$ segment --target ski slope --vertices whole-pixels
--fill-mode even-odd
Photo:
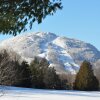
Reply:
[[[0,91],[0,100],[100,100],[100,92],[92,92],[78,91],[62,90],[49,90],[33,89],[22,88],[10,87],[5,87],[7,88],[0,89],[1,93]]]

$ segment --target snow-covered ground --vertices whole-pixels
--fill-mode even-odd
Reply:
[[[3,91],[1,92],[0,93],[0,100],[100,100],[100,92],[92,92],[78,91],[62,90],[47,90],[35,89],[19,88],[11,87],[7,87],[3,89],[0,89],[0,91]]]

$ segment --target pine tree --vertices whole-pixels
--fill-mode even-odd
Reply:
[[[8,34],[17,35],[17,33],[21,33],[22,31],[26,31],[28,26],[29,26],[30,30],[32,27],[34,22],[36,22],[41,23],[46,16],[51,15],[53,15],[58,9],[62,9],[62,4],[61,0],[0,0],[0,34]]]
[[[49,67],[49,64],[47,60],[43,58],[44,59],[38,59],[37,57],[33,60],[35,61],[32,61],[30,65],[30,69],[32,74],[32,84],[34,88],[39,88],[54,89],[65,89],[65,83],[66,81],[65,80],[61,80],[57,74],[56,73],[55,69],[51,67]]]
[[[19,81],[20,81],[19,86],[26,87],[31,87],[32,83],[31,85],[31,72],[29,68],[29,66],[26,61],[24,61],[20,64],[22,65],[19,65],[19,67],[17,71],[19,72],[16,72],[20,74],[17,74],[19,78],[18,82]]]
[[[30,68],[32,75],[32,83],[33,87],[38,88],[44,88],[45,86],[43,81],[44,75],[44,74],[46,71],[49,65],[48,61],[47,60],[43,58],[43,59],[35,57],[35,59],[31,62],[30,67]]]
[[[97,79],[94,75],[92,68],[92,66],[89,62],[85,61],[84,61],[81,66],[79,71],[76,76],[76,79],[74,85],[74,89],[77,90],[82,90],[87,91],[98,90],[99,86],[99,83]]]
[[[45,84],[45,87],[49,89],[61,89],[61,81],[59,77],[56,73],[55,69],[51,67],[49,68],[48,68],[44,75],[44,79],[43,80]]]

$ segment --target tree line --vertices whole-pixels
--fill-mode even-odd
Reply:
[[[50,67],[49,68],[49,64],[48,62],[45,58],[41,59],[42,58],[35,57],[35,59],[29,64],[25,61],[19,62],[19,60],[18,59],[14,59],[14,56],[12,61],[12,59],[6,50],[5,50],[1,53],[0,54],[0,85],[14,86],[23,87],[31,87],[36,88],[53,89],[64,89],[66,88],[64,84],[66,84],[65,80],[61,80],[57,74],[56,73],[55,69]],[[15,58],[17,58],[16,56]]]
[[[99,90],[99,82],[95,75],[94,74],[91,63],[87,61],[84,61],[80,67],[80,68],[77,74],[75,75],[68,74],[64,75],[63,74],[61,75],[57,74],[55,69],[53,68],[55,67],[49,67],[49,65],[48,61],[44,58],[35,57],[33,61],[29,64],[25,61],[20,61],[20,56],[13,52],[13,54],[16,56],[12,58],[10,54],[6,50],[2,50],[4,51],[0,52],[0,85],[12,86],[23,87],[35,88],[50,89],[60,89],[58,90],[65,89],[71,89],[75,90],[90,91]]]

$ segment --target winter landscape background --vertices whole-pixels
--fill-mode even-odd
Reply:
[[[0,100],[58,100],[62,100],[60,99],[67,100],[65,99],[72,100],[100,100],[100,0],[83,0],[85,1],[79,0],[13,0],[1,0],[0,3]]]
[[[72,74],[76,74],[78,71],[82,62],[85,60],[86,60],[92,63],[94,68],[94,69],[98,68],[99,63],[100,59],[100,52],[92,45],[88,43],[84,42],[80,40],[57,36],[56,34],[48,32],[40,32],[34,33],[33,31],[33,33],[21,35],[2,41],[0,45],[1,51],[3,50],[1,49],[6,49],[9,53],[12,58],[13,58],[14,55],[12,55],[12,50],[17,53],[21,56],[21,60],[26,60],[29,64],[36,56],[42,58],[46,58],[49,63],[50,63],[49,67],[53,67],[55,68],[57,73],[60,74],[65,74],[70,73],[70,75]],[[5,87],[0,87],[1,92],[0,95],[1,95],[0,100],[28,100],[32,99],[39,100],[45,99],[49,100],[54,99],[52,100],[57,99],[59,100],[63,98],[63,100],[67,99],[74,100],[72,99],[79,100],[85,100],[83,99],[95,100],[93,99],[99,100],[100,98],[100,92],[95,92],[93,91],[91,92],[67,90],[49,90],[35,89],[21,88],[11,87],[7,87],[3,86]],[[71,78],[70,76],[69,78]]]

